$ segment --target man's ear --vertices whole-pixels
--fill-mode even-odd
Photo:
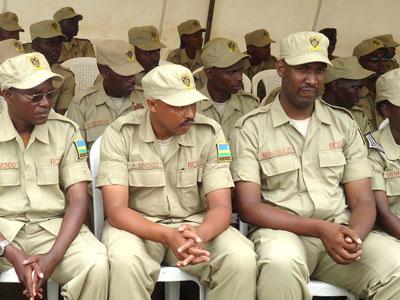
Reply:
[[[149,111],[152,113],[156,113],[157,111],[157,104],[155,99],[149,98],[148,100],[147,98],[147,103]]]
[[[11,103],[14,96],[14,94],[11,90],[7,89],[8,90],[4,90],[2,93],[3,96],[5,101],[6,101],[8,105],[9,104]]]
[[[286,62],[282,59],[281,59],[276,62],[276,68],[278,75],[282,78],[283,78],[286,70],[287,66]]]

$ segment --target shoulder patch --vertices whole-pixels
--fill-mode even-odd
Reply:
[[[365,135],[366,140],[367,140],[369,150],[370,149],[374,149],[379,151],[383,153],[385,153],[383,148],[375,139],[371,133],[369,133]]]
[[[217,161],[220,162],[227,162],[232,160],[231,155],[230,147],[229,144],[225,143],[218,143],[217,146]]]
[[[254,116],[258,115],[262,113],[266,113],[269,109],[270,108],[270,104],[262,106],[260,106],[257,108],[256,108],[243,116],[236,122],[235,127],[238,128],[242,128],[246,120],[249,119]]]
[[[75,140],[74,143],[75,146],[77,151],[78,157],[80,159],[86,159],[84,158],[88,157],[88,153],[85,141],[83,140]]]

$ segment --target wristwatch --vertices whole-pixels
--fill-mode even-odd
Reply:
[[[11,244],[11,242],[7,240],[4,240],[0,241],[0,257],[3,257],[6,247]]]

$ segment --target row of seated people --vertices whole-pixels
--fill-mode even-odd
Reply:
[[[197,89],[190,69],[174,64],[166,64],[153,68],[141,80],[146,101],[146,108],[130,112],[111,123],[103,133],[97,184],[102,190],[107,221],[100,244],[83,223],[88,207],[87,184],[91,177],[86,160],[88,151],[77,124],[50,109],[63,78],[52,71],[44,56],[37,52],[11,55],[0,64],[0,85],[5,102],[1,102],[0,163],[0,272],[13,266],[30,300],[41,295],[43,283],[50,277],[62,284],[62,295],[67,299],[149,299],[162,264],[175,265],[196,276],[208,287],[207,299],[312,299],[307,287],[309,278],[325,281],[344,288],[366,299],[397,299],[400,295],[400,258],[398,202],[400,125],[400,70],[395,69],[380,76],[376,83],[377,100],[389,120],[389,125],[365,138],[348,110],[321,101],[327,66],[335,68],[327,57],[328,38],[316,32],[299,32],[288,36],[280,42],[280,59],[275,67],[282,80],[282,89],[275,101],[252,110],[238,119],[232,131],[227,134],[219,123],[199,113],[199,104],[209,99]],[[231,226],[231,190],[234,186],[235,201],[241,218],[252,226],[248,240]],[[132,49],[119,56],[115,48],[112,65],[134,73],[141,69]],[[217,39],[212,53],[227,51],[241,63],[246,58],[231,40]],[[371,73],[360,69],[356,59],[352,59],[331,74],[341,79],[350,72],[342,70],[352,63],[356,81]],[[235,82],[240,80],[240,69],[232,72]],[[220,76],[222,82],[231,78]]]
[[[33,50],[43,53],[55,72],[61,75],[66,79],[59,92],[59,98],[55,102],[55,110],[63,114],[68,108],[73,98],[75,85],[72,72],[62,67],[59,63],[74,57],[96,55],[89,40],[75,38],[79,30],[79,23],[83,18],[82,14],[77,14],[72,7],[63,7],[53,14],[53,23],[49,20],[35,23],[30,26],[32,44],[25,44],[24,48],[27,53]],[[387,71],[399,67],[394,57],[399,43],[393,40],[392,34],[384,34],[367,39],[361,42],[354,48],[353,55],[357,57],[361,65],[365,68],[376,73],[367,80],[362,90],[362,98],[357,104],[365,113],[372,130],[376,130],[382,121],[381,114],[377,112],[375,102],[375,83],[377,78]],[[166,47],[161,41],[157,30],[154,26],[141,26],[131,28],[128,32],[129,43],[134,46],[137,59],[144,69],[136,76],[136,87],[139,92],[135,96],[141,98],[136,101],[143,101],[140,85],[141,78],[150,70],[159,64],[161,49]],[[205,30],[197,20],[188,20],[176,26],[181,42],[180,48],[170,51],[167,60],[171,62],[184,65],[193,71],[204,65],[202,60],[203,44],[202,34]],[[246,33],[245,38],[248,57],[250,58],[243,63],[243,71],[250,79],[259,72],[268,69],[274,69],[277,59],[271,53],[271,43],[274,43],[266,29],[261,29]],[[7,12],[0,15],[0,40],[12,37],[19,40],[19,32],[24,30],[18,23],[18,17],[13,13]],[[337,58],[333,53],[336,47],[337,37],[336,28],[326,28],[319,31],[329,38],[328,56],[331,60]],[[203,70],[196,75],[196,83],[198,88],[202,88],[209,78]],[[258,95],[260,99],[265,99],[265,88],[261,83],[258,87]],[[271,101],[275,98],[277,90],[266,101]],[[59,45],[54,47],[62,49],[51,49],[48,44]],[[213,99],[215,103],[221,101]]]

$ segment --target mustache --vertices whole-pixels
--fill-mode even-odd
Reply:
[[[194,119],[193,118],[189,118],[185,120],[179,125],[183,126],[190,125],[193,123]]]

